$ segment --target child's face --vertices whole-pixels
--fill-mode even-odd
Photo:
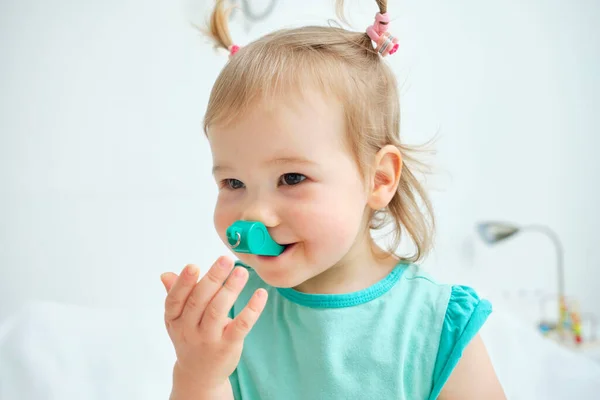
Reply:
[[[280,102],[269,108],[262,104],[228,126],[211,126],[208,135],[213,157],[215,179],[220,188],[214,215],[214,223],[220,237],[227,245],[226,228],[237,220],[261,221],[265,224],[274,240],[281,244],[291,244],[279,257],[267,257],[248,254],[237,254],[240,260],[253,267],[265,282],[277,287],[294,287],[338,264],[361,237],[359,233],[364,232],[363,219],[367,203],[367,192],[355,161],[346,143],[344,116],[341,104],[313,93],[302,99],[291,99]]]

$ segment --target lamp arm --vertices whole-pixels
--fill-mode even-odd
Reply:
[[[564,250],[562,244],[558,235],[553,230],[548,227],[544,225],[530,225],[522,228],[521,227],[521,231],[534,231],[542,233],[549,237],[552,241],[555,246],[556,254],[557,267],[558,279],[558,293],[560,300],[564,299],[565,290],[564,275]]]

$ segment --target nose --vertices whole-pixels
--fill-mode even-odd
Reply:
[[[249,198],[242,213],[242,219],[246,221],[258,221],[263,223],[268,228],[275,227],[280,224],[280,219],[272,203],[270,202],[262,196],[257,195]]]

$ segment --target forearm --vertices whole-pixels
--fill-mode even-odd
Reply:
[[[179,370],[176,364],[173,371],[173,385],[170,400],[234,400],[234,398],[231,386],[228,380],[227,380],[217,387],[211,388],[206,385],[201,383],[196,377],[192,377]]]

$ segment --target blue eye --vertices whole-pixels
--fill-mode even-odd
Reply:
[[[233,190],[240,189],[244,187],[244,183],[239,180],[235,179],[225,179],[224,178],[223,183],[226,188],[233,189]]]
[[[306,176],[303,175],[298,173],[288,173],[281,176],[280,181],[281,184],[287,186],[292,186],[297,185],[306,179]]]

